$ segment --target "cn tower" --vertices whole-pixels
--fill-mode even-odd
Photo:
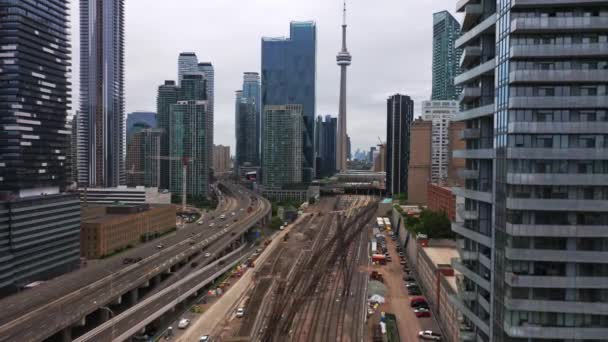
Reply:
[[[340,67],[340,94],[338,120],[338,133],[336,157],[336,169],[340,172],[345,172],[347,169],[347,123],[346,100],[346,90],[347,68],[351,63],[351,56],[346,47],[346,3],[344,0],[342,31],[342,49],[337,55],[337,63]]]

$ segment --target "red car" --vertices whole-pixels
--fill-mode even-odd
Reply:
[[[420,307],[414,310],[415,315],[419,318],[424,317],[430,317],[431,315],[430,311],[428,308]]]

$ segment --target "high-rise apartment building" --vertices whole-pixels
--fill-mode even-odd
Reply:
[[[179,87],[177,103],[170,105],[169,126],[169,135],[170,141],[169,152],[170,164],[169,187],[172,193],[181,193],[183,181],[184,166],[186,170],[186,194],[193,196],[208,196],[209,188],[209,174],[212,162],[213,144],[211,133],[213,122],[209,117],[207,111],[208,105],[204,75],[200,73],[183,75],[181,86]]]
[[[422,119],[432,123],[431,156],[431,166],[430,183],[443,183],[447,182],[451,157],[449,154],[449,132],[450,120],[459,110],[458,101],[423,101],[422,106]]]
[[[303,172],[302,179],[305,183],[311,182],[314,176],[314,132],[316,89],[316,24],[312,22],[290,22],[290,38],[262,38],[262,107],[265,111],[265,106],[272,105],[284,106],[294,104],[302,105],[303,124],[304,128],[301,134],[303,156],[302,160],[303,164],[301,168]],[[264,122],[261,127],[267,127]],[[267,134],[263,132],[263,138]]]
[[[140,111],[138,112],[133,112],[128,114],[126,121],[126,133],[127,145],[131,135],[135,132],[134,129],[136,125],[140,127],[144,126],[147,128],[157,128],[157,117],[156,113],[152,112],[146,112]]]
[[[124,0],[80,0],[80,109],[85,130],[80,138],[88,148],[78,157],[78,161],[87,172],[79,173],[79,184],[85,186],[113,187],[125,183],[125,150],[126,145],[124,119]]]
[[[157,96],[157,127],[163,132],[161,138],[161,157],[169,157],[170,135],[170,115],[171,105],[177,103],[179,87],[176,84],[174,80],[166,80],[163,85],[159,86]],[[170,169],[170,162],[166,159],[162,159],[160,162],[160,189],[169,189]]]
[[[302,144],[301,133],[303,129],[302,105],[264,106],[263,129],[264,136],[262,140],[263,159],[262,162],[263,173],[262,182],[265,187],[270,188],[280,188],[283,186],[302,182]]]
[[[447,11],[442,11],[433,14],[433,52],[432,75],[432,93],[431,100],[457,100],[462,88],[454,83],[454,78],[459,74],[460,70],[459,66],[462,50],[455,48],[455,42],[460,36],[460,25],[456,19]],[[474,11],[480,11],[477,7]]]
[[[236,137],[236,168],[243,166],[259,166],[259,150],[258,139],[256,106],[251,98],[247,98],[243,96],[239,98],[238,111],[235,119]]]
[[[184,75],[187,74],[194,74],[199,71],[198,62],[198,58],[194,52],[182,52],[178,57],[178,85],[180,85]]]
[[[256,118],[256,134],[257,136],[256,145],[258,156],[258,160],[260,160],[261,150],[261,127],[262,115],[261,92],[261,81],[260,74],[256,72],[245,72],[243,78],[243,83],[242,96],[255,104]]]
[[[0,105],[0,225],[0,296],[16,291],[31,282],[48,279],[78,267],[79,263],[80,204],[77,195],[64,193],[70,180],[69,154],[70,134],[67,118],[70,107],[70,83],[68,78],[70,70],[69,9],[67,0],[25,1],[0,0],[0,35],[1,45],[0,64],[1,68]]]
[[[134,131],[128,142],[127,159],[127,186],[134,186],[158,187],[160,181],[161,157],[161,143],[163,131],[160,129],[148,128],[141,124],[134,126]]]
[[[386,188],[388,193],[394,196],[401,194],[407,194],[408,174],[408,168],[410,156],[410,126],[413,119],[414,103],[412,99],[408,96],[399,94],[395,94],[388,98],[387,103],[387,146],[386,169]]]
[[[606,314],[607,240],[608,209],[606,199],[607,150],[608,78],[608,7],[606,2],[589,0],[529,1],[458,1],[457,10],[464,13],[463,34],[456,42],[456,48],[464,48],[461,60],[462,73],[454,80],[464,88],[461,98],[462,111],[456,118],[467,123],[462,135],[466,140],[466,149],[455,153],[466,160],[465,185],[453,191],[465,201],[452,228],[460,237],[461,258],[453,265],[462,275],[459,296],[453,299],[463,314],[466,337],[479,341],[605,341],[608,331],[608,318]]]
[[[317,178],[331,177],[336,173],[337,139],[337,118],[326,115],[324,121],[322,116],[318,116],[316,121],[315,136],[315,146],[317,159],[316,164]]]
[[[408,186],[408,196],[407,203],[415,205],[427,205],[427,186],[431,179],[432,155],[433,122],[418,118],[411,123],[410,130],[410,146],[407,178]]]
[[[215,176],[225,174],[229,172],[231,168],[231,163],[230,146],[218,145],[214,145],[213,160],[213,167]]]

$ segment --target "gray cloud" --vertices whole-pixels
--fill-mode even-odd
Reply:
[[[334,60],[340,46],[341,0],[171,0],[126,0],[126,111],[156,110],[156,89],[166,79],[176,79],[177,57],[180,51],[195,51],[201,61],[212,61],[216,71],[215,143],[234,146],[234,91],[241,87],[243,71],[260,71],[260,40],[262,36],[288,36],[290,20],[315,20],[317,24],[318,45],[317,56],[317,113],[336,115],[338,103],[339,69]],[[413,96],[418,114],[421,101],[431,97],[432,13],[446,9],[453,12],[456,0],[379,0],[373,1],[351,0],[348,5],[348,48],[354,58],[348,74],[348,127],[354,148],[366,148],[377,143],[377,135],[385,140],[386,108],[386,97],[397,92]],[[73,32],[73,62],[74,108],[78,107],[78,73],[79,49],[78,32]],[[73,30],[78,30],[78,2],[72,1]]]

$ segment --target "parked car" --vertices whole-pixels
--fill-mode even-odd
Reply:
[[[190,320],[184,318],[179,321],[178,326],[179,329],[185,329],[190,324]]]
[[[245,317],[244,316],[244,308],[240,307],[242,308],[238,308],[236,312],[236,317],[239,318]]]
[[[164,245],[162,244],[158,244],[157,247],[157,249],[163,249],[164,247]]]
[[[410,306],[413,307],[417,307],[424,304],[424,305],[428,306],[426,299],[423,297],[414,297],[410,299]]]
[[[199,342],[211,342],[211,339],[209,335],[204,335],[199,338]]]
[[[423,307],[419,307],[414,310],[415,315],[419,318],[424,317],[430,317],[431,315],[430,310],[427,308]]]
[[[441,341],[441,335],[430,330],[426,330],[424,331],[420,331],[418,334],[419,338],[426,340]]]
[[[207,252],[207,253],[204,254],[205,257],[210,257],[211,255],[211,254]]]
[[[410,289],[411,288],[418,288],[418,284],[414,282],[410,282],[406,284],[406,288]]]

